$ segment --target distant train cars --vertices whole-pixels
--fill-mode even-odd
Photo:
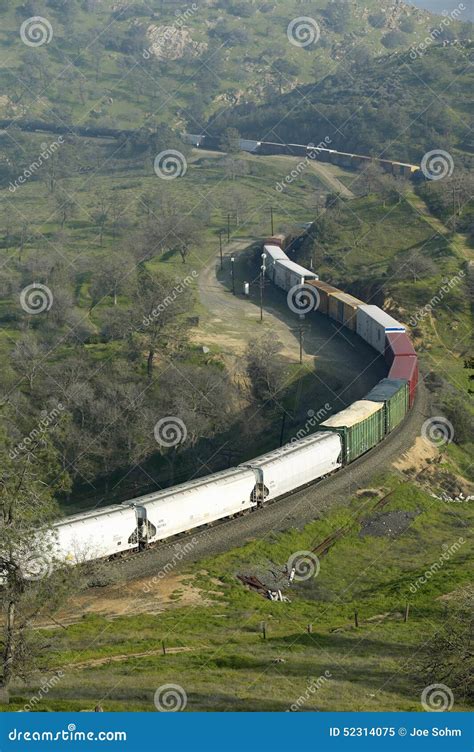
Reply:
[[[397,176],[402,176],[407,178],[422,175],[420,166],[381,158],[342,152],[324,147],[319,145],[289,144],[273,142],[266,142],[249,139],[240,139],[240,150],[259,155],[286,155],[307,157],[329,163],[335,164],[348,169],[358,169],[371,163],[375,163],[387,172]],[[187,143],[197,148],[214,149],[220,149],[221,140],[218,136],[183,134],[182,138]]]

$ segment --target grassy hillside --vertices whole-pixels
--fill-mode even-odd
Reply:
[[[473,76],[472,69],[473,44],[461,44],[444,47],[440,44],[433,44],[421,55],[401,51],[361,65],[341,68],[307,86],[261,106],[245,105],[222,113],[210,123],[209,130],[219,132],[229,125],[237,127],[244,136],[288,143],[318,143],[326,139],[329,148],[419,163],[424,153],[436,148],[467,157],[473,150],[471,133]]]
[[[456,447],[450,446],[455,472],[473,482],[474,478],[469,460],[473,445],[473,422],[472,391],[473,367],[471,349],[473,291],[471,267],[474,254],[472,240],[431,216],[423,198],[431,187],[422,185],[419,195],[402,183],[396,187],[389,181],[389,192],[363,194],[350,201],[335,200],[325,212],[319,215],[300,253],[300,260],[308,265],[310,257],[322,279],[330,280],[364,300],[384,307],[407,326],[418,352],[423,378],[433,393],[434,410],[449,417],[454,426]],[[355,176],[348,182],[354,190],[361,187],[362,176]],[[472,211],[472,204],[468,201],[461,212],[468,217]]]
[[[38,117],[48,121],[133,128],[165,122],[172,127],[200,131],[209,115],[238,102],[261,102],[273,99],[276,95],[329,74],[385,52],[394,45],[401,49],[418,44],[436,24],[436,18],[411,6],[368,0],[363,5],[342,2],[278,0],[262,3],[251,0],[209,0],[195,5],[168,0],[151,0],[145,3],[121,4],[111,0],[35,0],[7,2],[3,0],[0,51],[2,57],[0,117]],[[286,35],[289,23],[303,16],[309,17],[318,27],[319,40],[307,46],[294,46]],[[33,15],[45,18],[35,42],[44,34],[45,44],[28,47],[19,36],[21,24]],[[296,41],[301,41],[296,29]]]

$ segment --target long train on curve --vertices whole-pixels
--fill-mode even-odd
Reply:
[[[55,561],[75,564],[90,560],[112,558],[141,550],[177,535],[256,508],[325,477],[354,461],[378,444],[401,423],[413,404],[418,380],[418,362],[416,353],[403,325],[375,305],[367,305],[354,297],[318,279],[317,275],[290,260],[281,246],[280,235],[264,243],[266,275],[288,295],[303,294],[306,299],[311,298],[311,307],[357,334],[386,360],[387,375],[364,397],[321,423],[315,433],[232,468],[102,509],[73,515],[55,523],[50,536]]]
[[[419,165],[390,160],[379,157],[366,156],[343,152],[327,148],[321,144],[316,145],[288,144],[240,138],[239,143],[240,150],[257,155],[279,155],[300,156],[333,164],[350,169],[359,169],[373,163],[385,171],[396,176],[402,176],[408,178],[424,179],[423,174]],[[183,140],[194,147],[212,150],[221,150],[219,137],[206,135],[183,134]]]

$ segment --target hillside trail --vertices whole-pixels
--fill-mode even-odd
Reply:
[[[427,224],[441,236],[446,238],[458,255],[470,263],[474,258],[473,250],[469,246],[465,235],[456,232],[451,236],[451,232],[445,224],[431,213],[424,199],[419,196],[410,190],[406,197],[407,201],[418,214],[425,220]]]

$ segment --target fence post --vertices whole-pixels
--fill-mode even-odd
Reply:
[[[407,601],[405,606],[404,617],[404,621],[405,623],[408,622],[409,612],[409,602]]]
[[[165,657],[166,654],[166,649],[165,642],[163,639],[162,644],[162,652]]]
[[[354,612],[354,619],[355,627],[357,628],[359,627],[358,612],[356,609]]]

